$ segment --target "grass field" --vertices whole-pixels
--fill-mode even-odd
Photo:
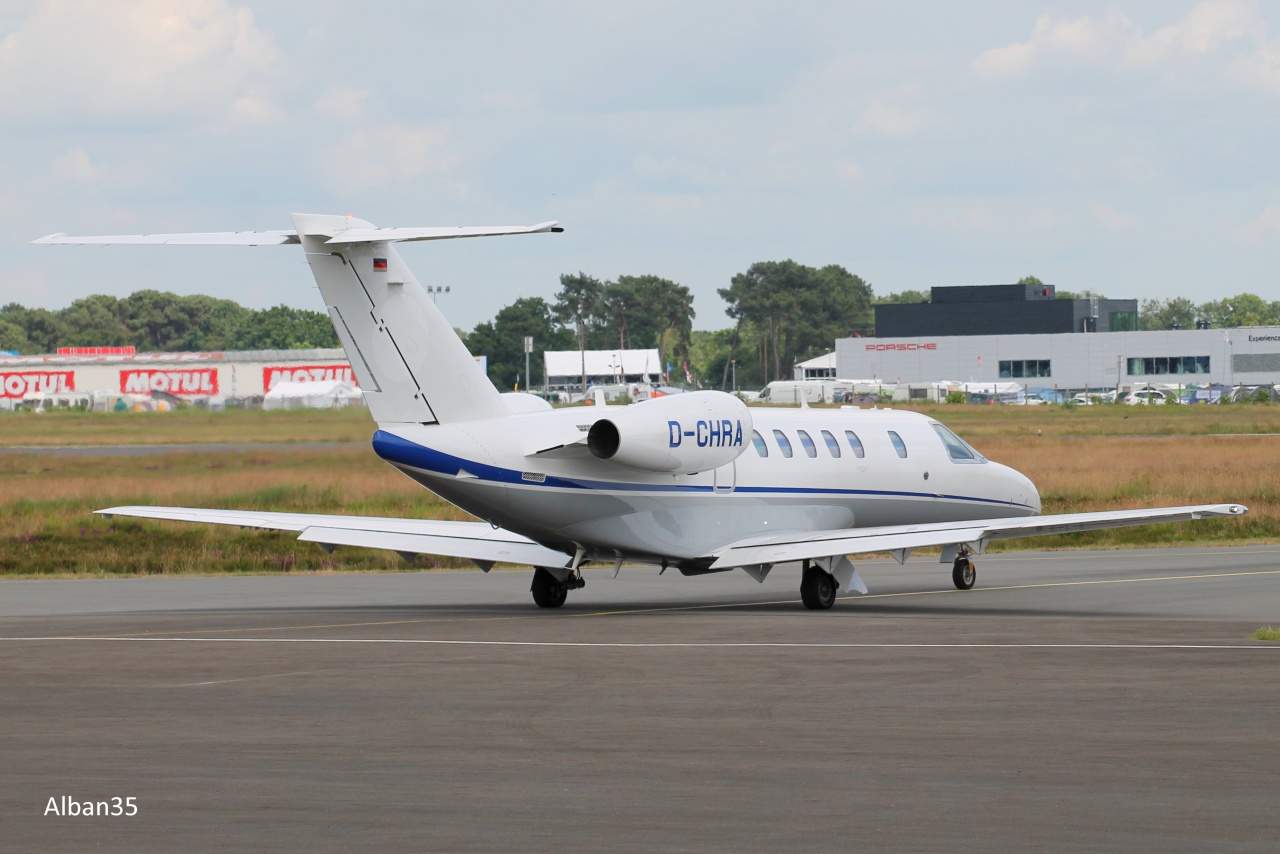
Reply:
[[[7,446],[87,446],[163,444],[338,442],[369,440],[376,427],[364,406],[336,410],[299,410],[285,411],[239,410],[214,411],[189,409],[160,413],[97,413],[66,410],[39,414],[26,412],[0,414],[0,444]]]
[[[95,415],[64,413],[0,417],[5,445],[116,444],[203,442],[280,442],[281,448],[238,453],[185,452],[124,457],[0,454],[0,575],[29,575],[388,570],[442,566],[470,566],[465,561],[419,559],[411,566],[390,552],[342,548],[331,554],[286,534],[96,517],[90,511],[111,505],[157,503],[194,506],[455,519],[467,517],[381,463],[366,446],[317,450],[287,447],[289,441],[366,441],[374,428],[364,409],[330,412],[256,412]],[[1213,433],[1279,433],[1280,407],[1164,407],[1127,413],[1116,407],[1036,408],[949,406],[928,410],[969,438],[985,455],[1023,471],[1039,485],[1046,513],[1233,501],[1250,506],[1248,517],[997,543],[1000,548],[1059,548],[1280,541],[1280,436],[1214,436]]]

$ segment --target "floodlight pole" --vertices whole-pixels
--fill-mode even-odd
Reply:
[[[524,336],[525,371],[526,389],[531,388],[530,361],[530,357],[533,347],[533,336]]]

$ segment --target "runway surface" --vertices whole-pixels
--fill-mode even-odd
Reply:
[[[949,568],[925,559],[859,563],[872,595],[842,599],[831,612],[806,612],[798,602],[798,573],[780,567],[760,586],[741,573],[689,578],[646,570],[594,571],[561,612],[539,612],[529,600],[527,572],[0,582],[0,818],[5,850],[437,850],[441,851],[688,850],[1274,850],[1280,822],[1273,781],[1280,754],[1280,645],[1248,638],[1260,625],[1280,625],[1280,547],[995,555],[979,559],[977,590],[951,590]],[[82,802],[136,797],[134,817],[58,817],[45,810],[62,795]]]

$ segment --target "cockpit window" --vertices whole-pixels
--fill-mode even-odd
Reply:
[[[856,458],[865,458],[865,450],[863,445],[857,434],[852,431],[846,430],[845,435],[848,443]]]
[[[821,433],[825,443],[832,457],[837,458],[841,458],[841,449],[838,442],[835,438],[832,433],[826,430],[822,430]]]
[[[781,430],[775,429],[773,433],[776,441],[782,454],[785,458],[791,458],[793,454],[792,446],[788,438]]]
[[[981,462],[985,461],[981,455],[957,435],[944,426],[938,423],[931,423],[932,427],[942,440],[951,459],[955,461],[968,462]]]
[[[798,430],[798,436],[807,456],[811,458],[815,458],[817,453],[815,444],[807,432],[803,430]]]
[[[768,458],[768,446],[758,431],[753,430],[752,437],[752,442],[758,455],[763,458]]]
[[[908,455],[906,446],[899,434],[894,431],[888,431],[888,435],[898,456],[905,459]]]

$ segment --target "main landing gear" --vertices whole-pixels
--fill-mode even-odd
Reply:
[[[567,572],[563,581],[550,570],[537,566],[532,581],[531,590],[534,601],[540,608],[559,608],[565,603],[569,591],[585,587],[585,581],[578,571]]]
[[[976,569],[966,550],[957,556],[953,564],[952,579],[956,588],[960,590],[967,590],[972,589],[976,581]]]
[[[830,609],[836,600],[837,588],[837,582],[833,575],[818,567],[810,564],[807,560],[804,565],[801,589],[802,600],[806,608],[812,610],[823,610]]]

